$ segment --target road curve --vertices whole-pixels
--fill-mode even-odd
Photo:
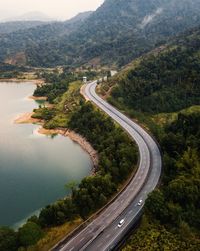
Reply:
[[[160,151],[157,145],[150,135],[142,128],[137,124],[124,115],[98,96],[95,91],[97,80],[86,85],[84,91],[84,95],[112,118],[119,124],[122,126],[138,145],[140,156],[140,160],[138,169],[134,177],[129,184],[117,198],[95,219],[80,232],[75,235],[67,242],[62,242],[62,244],[52,249],[54,251],[84,251],[82,250],[91,251],[104,251],[111,250],[122,240],[125,235],[140,216],[141,215],[144,203],[149,193],[153,191],[158,184],[161,173],[162,164]],[[123,226],[119,229],[118,224],[122,218],[125,220]],[[138,206],[139,199],[143,201],[141,206]]]

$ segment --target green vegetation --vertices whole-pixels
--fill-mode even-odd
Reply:
[[[19,241],[22,246],[26,247],[32,245],[34,245],[38,240],[42,238],[43,234],[43,232],[40,226],[33,222],[31,222],[29,221],[18,230]]]

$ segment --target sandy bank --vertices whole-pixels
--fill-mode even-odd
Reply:
[[[18,115],[14,120],[14,123],[17,124],[31,124],[29,123],[34,124],[42,124],[43,122],[42,120],[34,118],[32,118],[32,115],[35,113],[33,112],[29,113],[26,113]]]
[[[27,79],[22,79],[13,78],[9,79],[0,79],[0,82],[6,82],[21,83],[25,83],[23,82],[29,83],[33,83],[37,85],[42,85],[46,82],[44,80],[40,79],[29,79],[31,80]]]
[[[41,101],[46,101],[47,99],[47,97],[43,97],[43,96],[40,97],[32,96],[27,97],[32,100],[34,100],[38,101],[36,100]]]

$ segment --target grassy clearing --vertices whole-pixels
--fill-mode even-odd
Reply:
[[[46,232],[45,237],[40,240],[36,245],[29,247],[26,249],[22,249],[19,251],[47,251],[51,248],[57,243],[61,240],[68,234],[71,232],[78,226],[82,223],[82,220],[80,218],[76,220],[65,224],[61,226],[51,228],[46,230]]]
[[[177,112],[171,113],[163,113],[157,114],[153,116],[152,115],[152,119],[157,125],[164,126],[166,124],[170,123],[176,120],[178,116],[178,113],[189,114],[197,112],[200,112],[200,106],[198,105],[196,106],[192,106],[190,107]]]
[[[81,95],[80,94],[80,89],[82,85],[82,83],[81,81],[77,81],[69,84],[69,87],[67,91],[60,97],[55,100],[55,105],[56,115],[49,121],[45,124],[45,127],[48,128],[52,128],[61,127],[66,128],[70,119],[72,112],[79,108],[83,99]]]

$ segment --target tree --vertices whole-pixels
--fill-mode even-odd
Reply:
[[[41,227],[36,224],[32,222],[27,222],[25,225],[20,228],[18,232],[19,236],[19,240],[21,245],[25,247],[32,245],[34,245],[38,240],[42,238],[43,234]]]
[[[155,218],[164,223],[166,223],[168,220],[168,211],[165,200],[163,192],[158,189],[156,189],[149,195],[145,203],[145,209],[147,213],[149,213]]]
[[[3,251],[17,251],[18,247],[19,247],[18,242],[18,238],[17,233],[13,230],[7,227],[0,227],[0,250]]]

